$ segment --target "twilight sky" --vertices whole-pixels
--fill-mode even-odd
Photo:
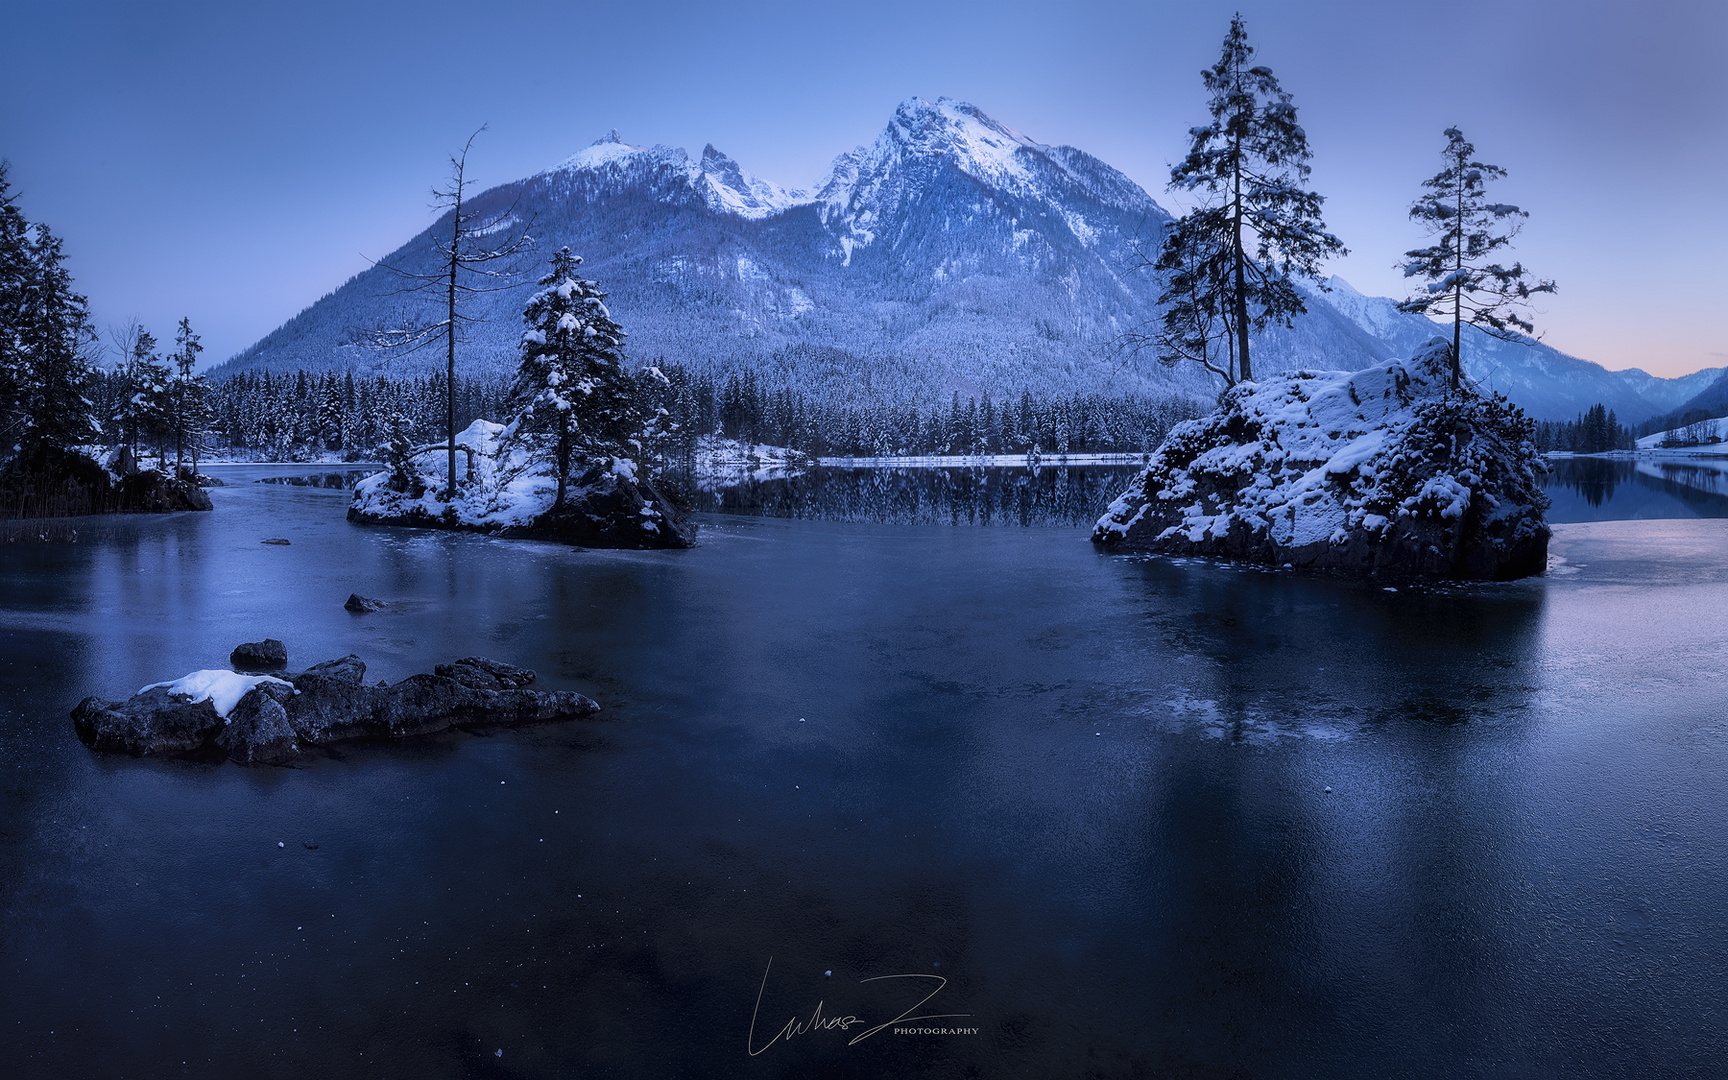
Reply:
[[[430,222],[429,190],[467,134],[485,122],[470,165],[488,186],[544,169],[615,127],[632,143],[720,147],[750,172],[794,187],[813,184],[836,154],[875,137],[904,97],[960,97],[1039,141],[1076,145],[1124,171],[1169,208],[1168,166],[1186,151],[1186,130],[1206,118],[1199,69],[1214,63],[1232,11],[1241,10],[1258,56],[1293,94],[1315,155],[1313,186],[1326,196],[1326,221],[1352,251],[1332,267],[1366,294],[1405,295],[1394,261],[1425,239],[1405,216],[1422,180],[1440,168],[1441,129],[1455,124],[1511,176],[1490,192],[1532,212],[1513,255],[1560,286],[1535,319],[1549,344],[1614,369],[1636,366],[1670,377],[1728,362],[1728,2],[1469,0],[1444,4],[1357,0],[1098,3],[726,3],[268,3],[0,2],[8,59],[0,68],[0,145],[25,214],[64,236],[73,274],[103,326],[138,316],[162,339],[188,314],[215,362],[233,355]]]

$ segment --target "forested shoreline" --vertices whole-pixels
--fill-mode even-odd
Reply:
[[[790,387],[765,385],[751,370],[720,378],[671,365],[639,371],[634,378],[651,411],[664,408],[669,422],[659,451],[669,459],[689,458],[701,436],[715,436],[784,447],[814,456],[876,456],[1019,453],[1143,453],[1155,449],[1172,424],[1201,414],[1199,405],[1186,397],[1022,394],[1006,401],[951,395],[947,405],[890,404],[877,408],[821,402]],[[208,407],[195,435],[203,457],[288,461],[313,460],[332,455],[350,460],[374,459],[399,435],[416,444],[440,440],[443,434],[446,382],[441,373],[397,379],[299,370],[292,373],[241,372],[210,384],[205,397]],[[458,430],[477,419],[500,420],[507,410],[510,386],[506,381],[458,378],[455,395]],[[122,371],[97,373],[94,397],[100,413],[121,412],[131,390]],[[160,455],[169,451],[164,427],[148,440]]]

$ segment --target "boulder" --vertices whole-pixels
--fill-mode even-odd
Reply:
[[[121,703],[87,698],[71,714],[79,738],[94,749],[144,756],[210,757],[231,759],[244,764],[283,764],[299,758],[306,748],[356,740],[393,740],[463,728],[516,725],[587,717],[600,710],[594,700],[570,691],[541,692],[524,688],[535,680],[533,671],[475,656],[438,666],[436,674],[414,674],[392,685],[364,686],[365,663],[353,654],[277,680],[255,677],[239,683],[229,672],[196,672],[202,678],[218,677],[234,688],[226,701],[233,703],[227,716],[219,714],[215,698],[194,702],[171,694],[166,686],[154,686]]]
[[[244,643],[236,647],[230,654],[230,665],[237,671],[268,671],[281,669],[287,665],[287,654],[284,644],[279,640],[267,638],[260,642]]]
[[[352,593],[344,604],[346,610],[356,613],[368,613],[380,611],[386,607],[386,603],[380,600],[361,596],[357,594]]]
[[[211,700],[193,702],[172,696],[165,687],[152,687],[122,702],[110,702],[94,697],[87,698],[73,710],[72,717],[78,738],[93,749],[142,756],[183,756],[198,752],[223,724]]]
[[[157,513],[191,510],[207,511],[212,509],[212,502],[190,474],[172,477],[157,469],[148,469],[125,476],[118,485],[121,504],[127,511]]]
[[[215,735],[214,744],[231,759],[244,764],[281,764],[292,760],[299,755],[299,736],[289,717],[285,704],[294,700],[294,691],[277,684],[262,684],[243,696]]]
[[[324,662],[288,678],[298,693],[289,704],[289,715],[296,732],[305,744],[320,745],[370,737],[375,734],[372,724],[373,695],[363,684],[365,665],[357,655],[351,654],[343,658]]]
[[[615,463],[592,466],[570,482],[563,508],[556,510],[549,508],[526,527],[505,531],[501,534],[556,540],[584,547],[634,548],[687,548],[695,545],[695,525],[647,479],[635,475],[633,470],[620,475]]]
[[[467,657],[448,664],[437,665],[434,670],[435,675],[451,678],[466,687],[473,689],[499,690],[523,688],[532,685],[536,677],[534,671],[478,657]]]
[[[1352,372],[1290,372],[1235,386],[1225,393],[1215,414],[1176,425],[1138,478],[1097,523],[1092,540],[1102,548],[1127,548],[1337,571],[1353,575],[1505,580],[1544,572],[1548,537],[1541,480],[1545,467],[1533,444],[1534,424],[1502,396],[1485,394],[1473,386],[1450,387],[1450,343],[1437,337],[1411,358]]]

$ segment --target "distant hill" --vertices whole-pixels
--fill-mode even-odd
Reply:
[[[1150,272],[1134,269],[1136,245],[1154,251],[1171,216],[1128,177],[1079,149],[1038,143],[962,101],[911,99],[901,104],[876,142],[841,155],[814,191],[789,190],[752,176],[711,145],[696,159],[679,148],[630,146],[615,131],[549,170],[481,193],[472,205],[532,220],[541,255],[566,245],[585,258],[583,270],[607,289],[611,311],[630,330],[629,353],[638,363],[663,360],[700,368],[755,367],[760,376],[834,400],[942,400],[950,394],[1134,390],[1209,396],[1216,387],[1197,369],[1167,370],[1149,357],[1127,365],[1111,346],[1124,331],[1153,319],[1159,284]],[[359,344],[355,331],[435,316],[430,301],[399,295],[400,280],[376,267],[354,278],[215,370],[217,374],[257,368],[409,373],[442,363],[435,355],[396,357]],[[1507,345],[1474,333],[1464,352],[1471,375],[1510,394],[1540,419],[1568,418],[1601,401],[1632,423],[1671,409],[1711,380],[1661,380],[1641,372],[1614,373],[1543,346]],[[1440,329],[1335,280],[1292,328],[1272,328],[1256,343],[1256,369],[1357,369],[1410,351]],[[461,345],[460,363],[468,375],[503,375],[515,370],[521,308],[545,258],[537,257],[519,288],[481,296],[470,310],[483,318]],[[410,240],[384,261],[421,271],[436,264],[432,235],[449,226],[446,218]]]

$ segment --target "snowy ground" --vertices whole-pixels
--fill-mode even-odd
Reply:
[[[1637,440],[1638,450],[1659,450],[1667,452],[1717,454],[1728,453],[1728,420],[1728,416],[1704,421],[1698,426],[1703,430],[1694,433],[1692,424],[1645,436]],[[1666,447],[1662,445],[1671,438],[1678,439],[1692,438],[1699,435],[1706,440],[1717,440],[1713,442],[1706,441],[1698,445],[1686,447]]]
[[[392,490],[388,468],[362,480],[355,488],[350,511],[370,520],[395,520],[489,531],[528,528],[551,509],[558,489],[553,466],[517,442],[502,442],[505,426],[479,419],[457,436],[457,474],[459,482],[455,499],[446,501],[442,496],[447,483],[447,452],[441,447],[423,451],[412,460],[420,492]],[[637,478],[637,464],[628,458],[614,458],[605,465],[600,485],[634,482]],[[640,527],[653,531],[662,524],[663,512],[652,504],[642,507]],[[585,489],[572,487],[570,497],[575,500]]]

